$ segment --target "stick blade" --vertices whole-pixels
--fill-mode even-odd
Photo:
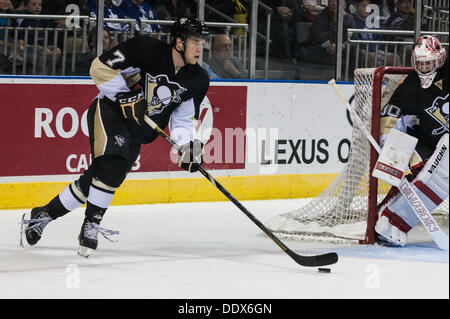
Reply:
[[[337,254],[333,252],[334,253],[328,253],[320,255],[312,256],[303,256],[295,254],[291,255],[291,256],[299,265],[309,267],[316,267],[330,265],[336,263],[338,260],[338,256]]]

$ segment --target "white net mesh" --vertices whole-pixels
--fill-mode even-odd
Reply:
[[[358,242],[365,239],[368,214],[370,150],[370,144],[361,129],[353,125],[351,148],[347,164],[335,180],[321,193],[305,206],[290,212],[284,213],[269,220],[266,226],[280,236],[298,240],[319,240],[335,242]],[[356,69],[355,74],[355,86],[354,109],[366,125],[368,130],[371,131],[372,113],[372,98],[373,80],[375,69]],[[394,91],[406,75],[388,74],[383,77],[382,88],[381,105],[385,105]],[[391,187],[379,180],[377,202],[380,203]],[[438,210],[448,215],[448,199],[440,205]]]

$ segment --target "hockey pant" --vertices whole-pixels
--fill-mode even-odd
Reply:
[[[91,151],[93,159],[92,163],[79,179],[70,184],[58,195],[59,199],[66,211],[59,214],[61,216],[68,212],[77,208],[87,202],[105,210],[109,205],[117,188],[121,185],[139,155],[141,144],[136,142],[130,135],[130,132],[121,114],[106,102],[100,99],[95,99],[89,108],[87,118],[89,133]]]

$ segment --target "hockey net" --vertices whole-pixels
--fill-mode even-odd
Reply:
[[[377,212],[376,208],[389,191],[390,185],[376,179],[370,174],[376,162],[378,155],[368,141],[361,129],[353,125],[351,146],[347,164],[333,182],[321,193],[304,207],[277,216],[268,221],[267,226],[275,233],[283,237],[299,240],[319,240],[340,243],[356,242],[370,244],[374,242],[374,228]],[[373,136],[378,142],[380,114],[381,107],[387,103],[395,89],[412,69],[405,67],[382,67],[375,69],[355,69],[354,86],[354,108]],[[448,217],[448,198],[432,213]]]

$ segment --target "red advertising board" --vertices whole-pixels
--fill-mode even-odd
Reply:
[[[2,129],[0,137],[0,148],[3,152],[0,168],[0,176],[65,175],[82,173],[90,163],[90,149],[87,134],[86,115],[89,105],[98,92],[96,85],[78,84],[44,84],[30,83],[26,84],[10,83],[0,83],[0,125]],[[247,86],[211,86],[207,95],[209,103],[203,104],[200,114],[200,118],[209,118],[213,129],[224,136],[229,129],[246,131],[246,114]],[[169,160],[170,146],[160,138],[154,142],[142,147],[140,158],[133,168],[133,172],[155,172],[180,170]],[[242,169],[245,165],[244,161],[235,161],[217,160],[217,156],[212,160],[205,159],[205,169]],[[221,142],[219,152],[226,155],[225,149],[229,144]],[[206,154],[213,154],[210,149]]]

